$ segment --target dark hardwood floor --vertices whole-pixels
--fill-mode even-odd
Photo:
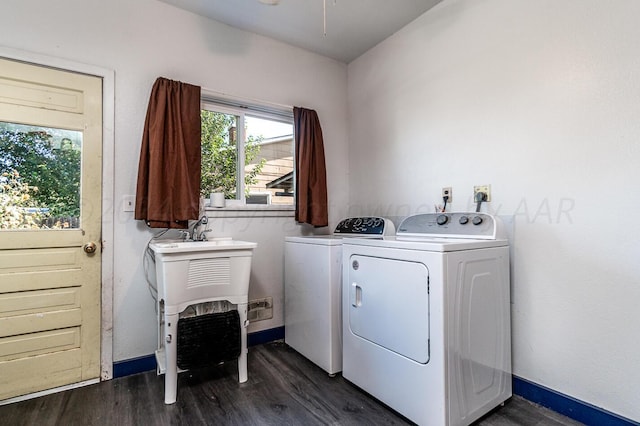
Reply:
[[[134,375],[12,404],[0,406],[0,424],[4,426],[29,425],[214,425],[411,425],[408,421],[346,381],[339,375],[332,378],[281,341],[249,348],[249,381],[243,384],[238,383],[235,362],[200,371],[180,373],[177,404],[167,406],[163,403],[164,387],[163,377],[151,372]],[[581,424],[517,397],[513,398],[476,423],[482,426],[499,426],[516,425],[539,426],[578,425]]]

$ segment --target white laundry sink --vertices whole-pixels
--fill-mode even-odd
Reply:
[[[223,238],[206,241],[190,241],[162,240],[151,243],[148,248],[155,252],[158,299],[164,301],[165,310],[171,313],[179,313],[190,305],[212,300],[227,300],[235,304],[247,302],[252,255],[258,243]]]
[[[240,384],[247,381],[247,339],[246,335],[248,302],[248,291],[253,250],[257,247],[257,243],[222,238],[205,241],[160,240],[149,244],[149,248],[155,253],[158,313],[158,349],[156,353],[158,372],[165,374],[165,404],[172,404],[176,402],[177,392],[177,325],[180,313],[191,305],[214,301],[226,300],[235,305],[239,315],[241,331],[241,351],[238,361],[238,375]]]

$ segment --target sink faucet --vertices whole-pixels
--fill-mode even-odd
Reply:
[[[206,229],[202,232],[198,233],[198,228],[199,230],[200,225],[204,225],[208,224],[208,217],[204,214],[192,227],[190,233],[186,233],[185,237],[192,241],[205,241],[206,237],[205,233],[210,230]]]

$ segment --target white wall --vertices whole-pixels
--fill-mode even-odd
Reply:
[[[493,201],[482,210],[514,217],[512,303],[514,374],[624,416],[640,421],[639,315],[640,285],[640,220],[635,216],[640,207],[637,187],[640,176],[640,33],[640,2],[633,0],[545,0],[446,0],[348,66],[351,210],[399,216],[422,210],[432,211],[443,186],[453,186],[453,210],[470,209],[473,185],[491,184]]]
[[[129,213],[122,213],[122,196],[135,193],[140,143],[148,99],[153,82],[160,76],[183,81],[229,95],[287,105],[311,108],[318,112],[324,130],[330,198],[330,224],[335,225],[347,200],[346,184],[347,176],[346,65],[281,43],[205,19],[154,0],[118,1],[78,0],[22,0],[0,5],[0,43],[8,47],[44,54],[115,70],[115,177],[114,200],[104,200],[113,205],[114,237],[114,259],[104,259],[114,263],[114,361],[152,354],[157,344],[154,306],[145,282],[142,263],[143,250],[152,233]],[[312,229],[296,226],[292,217],[212,219],[213,233],[257,242],[249,298],[274,296],[274,319],[252,324],[249,332],[283,325],[282,309],[283,285],[283,240],[285,235],[309,233]]]

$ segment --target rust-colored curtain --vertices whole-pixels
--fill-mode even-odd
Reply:
[[[296,197],[295,220],[301,223],[307,223],[319,227],[328,226],[328,213],[325,160],[322,131],[316,111],[298,107],[294,107],[295,145],[296,173]]]
[[[175,228],[184,229],[188,227],[188,220],[198,219],[201,169],[201,146],[200,87],[159,77],[152,88],[145,122],[139,163],[136,198],[135,219],[144,220],[151,228]]]

